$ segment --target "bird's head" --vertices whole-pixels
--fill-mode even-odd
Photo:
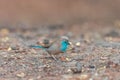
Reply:
[[[68,48],[70,44],[69,39],[68,37],[64,36],[63,36],[61,41],[61,45],[60,49],[62,52],[66,52],[66,51]]]

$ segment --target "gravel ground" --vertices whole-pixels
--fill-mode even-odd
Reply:
[[[91,23],[87,23],[83,24],[66,25],[57,25],[47,26],[43,28],[39,27],[40,28],[22,29],[2,28],[0,30],[0,80],[120,80],[120,28],[113,25],[106,25]],[[36,45],[37,42],[42,40],[43,37],[47,37],[51,40],[60,39],[58,38],[62,36],[67,36],[69,37],[72,44],[73,49],[70,50],[63,54],[56,55],[56,56],[58,60],[57,62],[50,57],[44,50],[40,49],[33,49],[28,46],[31,45]]]

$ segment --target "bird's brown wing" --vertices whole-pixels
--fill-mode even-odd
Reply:
[[[49,53],[55,55],[61,53],[63,51],[60,51],[60,45],[61,47],[60,41],[57,41],[53,43],[47,50]]]

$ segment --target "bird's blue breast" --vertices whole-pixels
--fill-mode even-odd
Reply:
[[[69,45],[70,44],[66,41],[62,41],[61,44],[60,50],[63,52],[65,52],[67,49]]]

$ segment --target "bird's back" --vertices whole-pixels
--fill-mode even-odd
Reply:
[[[45,49],[49,52],[48,53],[56,55],[57,54],[62,53],[62,51],[60,49],[61,45],[61,41],[57,41],[51,45],[48,49]]]

